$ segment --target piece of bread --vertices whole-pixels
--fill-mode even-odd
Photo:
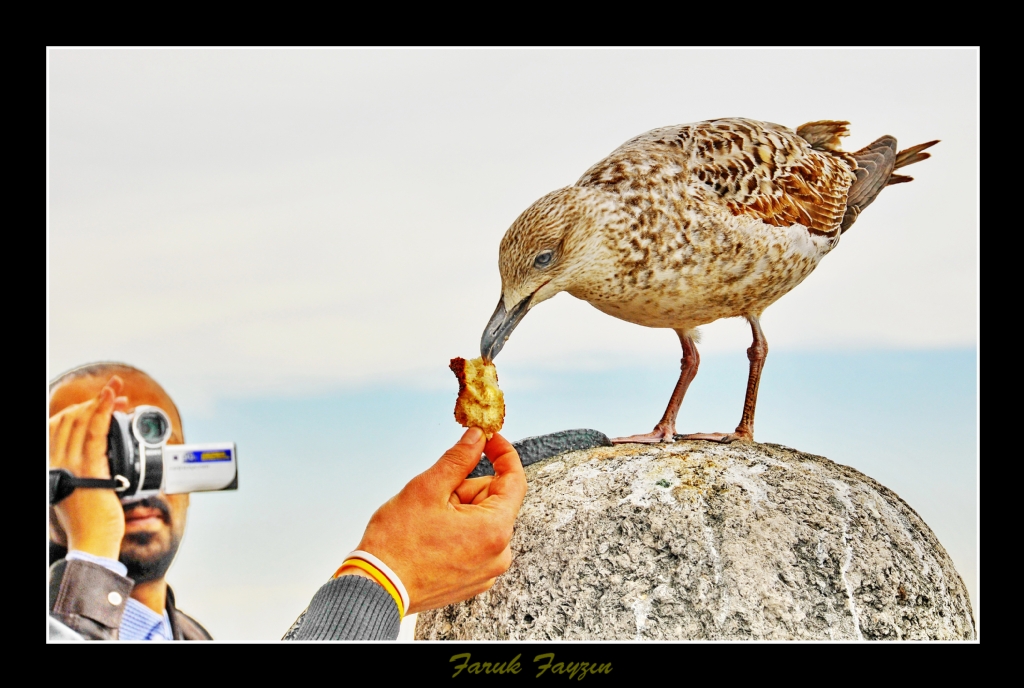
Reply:
[[[455,418],[463,427],[480,427],[489,439],[502,428],[505,412],[503,393],[498,387],[498,380],[495,366],[478,358],[467,361],[458,357],[450,360],[450,368],[455,374],[459,383],[459,393],[454,412]]]

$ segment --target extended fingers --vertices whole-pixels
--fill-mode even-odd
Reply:
[[[78,476],[105,474],[106,438],[113,409],[127,409],[127,398],[117,396],[123,387],[123,381],[114,375],[93,399],[67,407],[50,419],[50,466],[66,468]]]
[[[67,446],[73,424],[73,417],[66,415],[60,415],[50,419],[50,467],[66,467]]]
[[[113,385],[108,384],[101,393],[95,410],[88,422],[88,427],[83,446],[83,466],[88,475],[106,477],[109,473],[106,454],[107,448],[107,438],[110,426],[112,414],[117,402]]]
[[[105,387],[111,389],[115,397],[120,394],[123,388],[123,380],[118,376],[114,374],[108,381]]]
[[[489,487],[489,496],[497,498],[498,502],[505,503],[512,512],[512,518],[517,513],[525,496],[527,488],[527,483],[524,470],[518,454],[512,445],[499,434],[495,434],[486,446],[487,455],[490,459],[495,471],[494,479]]]
[[[521,462],[518,461],[518,455],[513,445],[506,440],[503,436],[498,433],[494,433],[491,439],[487,441],[485,448],[488,457],[495,466],[495,472],[498,473],[498,463],[508,470],[504,464],[509,453],[514,455],[521,469]]]
[[[87,435],[93,417],[97,411],[105,402],[109,403],[108,399],[112,394],[105,386],[96,399],[86,402],[75,408],[74,412],[69,415],[70,427],[66,447],[67,460],[78,469],[72,471],[77,475],[81,475],[81,464]]]
[[[484,447],[484,437],[480,428],[469,428],[459,442],[445,452],[436,463],[411,481],[409,486],[415,488],[420,495],[429,497],[430,501],[438,500],[442,503],[449,501],[452,494],[464,481],[479,461]]]

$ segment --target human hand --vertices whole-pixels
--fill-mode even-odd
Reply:
[[[374,513],[358,547],[384,561],[400,578],[411,598],[407,614],[440,607],[472,597],[490,588],[498,575],[504,573],[511,564],[510,544],[514,522],[526,493],[527,485],[524,470],[513,446],[497,433],[486,444],[481,429],[473,427],[467,430],[460,441],[445,453],[436,464],[410,481],[402,490]],[[485,450],[494,467],[495,476],[466,479]],[[366,575],[355,566],[341,568],[340,575]]]
[[[49,468],[54,469],[66,469],[77,477],[110,478],[107,450],[107,437],[113,412],[126,410],[127,398],[118,396],[123,386],[123,381],[114,375],[94,399],[64,409],[49,419]],[[67,548],[117,560],[125,527],[124,513],[118,495],[111,489],[77,489],[55,507],[57,518],[67,537]]]

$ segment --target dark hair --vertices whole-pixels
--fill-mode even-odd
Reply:
[[[51,396],[56,388],[72,380],[84,377],[96,377],[113,375],[119,373],[131,373],[143,375],[153,381],[167,396],[178,418],[179,422],[183,426],[181,415],[169,394],[147,373],[133,366],[121,362],[103,361],[82,365],[62,373],[49,382],[48,392]]]

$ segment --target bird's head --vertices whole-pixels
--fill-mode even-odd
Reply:
[[[551,193],[538,200],[519,216],[505,234],[500,244],[499,266],[502,282],[502,293],[497,306],[483,333],[481,341],[481,356],[489,362],[496,356],[513,330],[532,307],[571,287],[576,277],[588,262],[587,257],[600,241],[600,229],[611,206],[602,199],[602,192],[573,185]]]

